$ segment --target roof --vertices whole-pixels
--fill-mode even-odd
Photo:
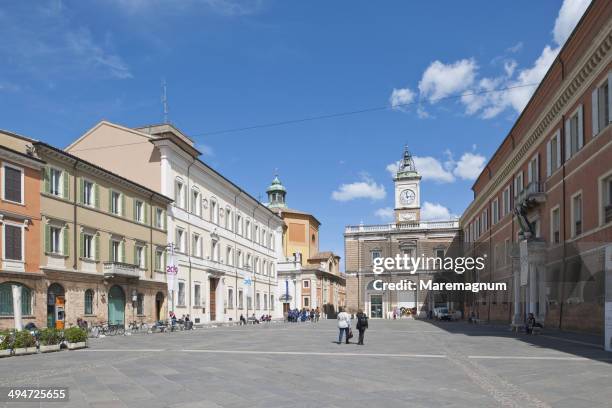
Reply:
[[[298,210],[290,208],[273,207],[268,209],[276,213],[282,218],[282,213],[286,213],[302,215],[310,217],[319,225],[321,225],[321,223],[315,216],[310,213],[305,212]]]
[[[315,254],[309,258],[307,259],[310,260],[319,260],[323,259],[327,260],[331,257],[337,258],[341,257],[335,254],[331,251],[323,251]]]

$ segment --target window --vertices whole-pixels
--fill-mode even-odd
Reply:
[[[110,194],[110,203],[109,208],[110,212],[116,215],[118,215],[122,214],[122,197],[121,193],[115,191],[111,191]]]
[[[92,315],[93,313],[93,290],[89,289],[88,288],[85,292],[84,297],[84,314],[87,315]]]
[[[557,131],[553,137],[548,141],[547,146],[547,176],[551,175],[561,166],[560,135],[560,131]]]
[[[238,309],[243,309],[244,304],[243,303],[243,290],[239,290],[238,293]]]
[[[165,228],[164,215],[164,211],[160,208],[156,208],[155,217],[155,226],[158,228],[163,229]]]
[[[310,281],[308,280],[303,280],[302,283],[302,287],[305,288],[309,288],[310,286]]]
[[[522,171],[516,175],[514,181],[514,196],[517,197],[519,193],[523,190],[524,186],[523,179],[523,173]]]
[[[200,306],[201,302],[201,286],[199,283],[195,283],[194,286],[194,306]]]
[[[23,195],[24,179],[23,181],[24,174],[22,169],[8,164],[9,163],[4,163],[2,168],[3,172],[2,182],[3,188],[3,198],[4,200],[23,204],[24,199]]]
[[[251,255],[249,254],[247,254],[246,259],[246,269],[251,269]]]
[[[232,217],[231,210],[228,208],[226,208],[225,213],[225,228],[231,230],[232,230]]]
[[[272,233],[270,233],[269,236],[269,248],[273,250],[274,250],[274,242]]]
[[[226,250],[226,263],[231,266],[235,265],[234,264],[234,260],[233,257],[232,248],[228,246]]]
[[[239,214],[236,216],[237,230],[238,235],[242,236],[243,235],[243,231],[242,218],[240,214]]]
[[[600,224],[604,224],[612,221],[612,175],[607,175],[600,179],[600,197],[601,201],[600,206],[601,211],[600,220]]]
[[[134,204],[134,219],[139,222],[144,223],[145,221],[145,206],[143,202],[135,199]]]
[[[217,240],[213,239],[211,242],[211,259],[214,261],[218,262],[219,260],[219,245]]]
[[[528,165],[528,185],[535,182],[539,182],[539,157],[540,156],[536,155],[530,161]]]
[[[234,292],[233,288],[228,288],[227,307],[229,309],[233,309],[234,307]]]
[[[259,228],[256,224],[254,227],[254,241],[257,243],[259,243]]]
[[[556,244],[560,243],[560,210],[558,206],[551,211],[551,236],[550,238],[551,242]]]
[[[502,217],[510,213],[511,211],[510,187],[511,186],[507,186],[502,195],[503,201],[502,200],[503,206],[503,208]]]
[[[247,309],[252,309],[252,297],[247,291]]]
[[[481,215],[481,220],[482,232],[486,231],[488,228],[488,214],[486,208],[483,213]]]
[[[14,314],[13,303],[12,286],[16,285],[21,287],[21,310],[22,316],[28,316],[32,314],[32,297],[30,289],[18,283],[7,282],[0,284],[0,316],[11,316]]]
[[[23,261],[23,226],[8,224],[5,220],[4,225],[4,240],[3,238],[4,246],[4,259],[16,261]]]
[[[273,311],[274,311],[274,303],[275,305],[274,299],[274,295],[270,295],[270,310]]]
[[[236,262],[237,266],[241,268],[243,267],[243,263],[242,252],[241,250],[237,250],[237,258]]]
[[[94,184],[91,182],[86,180],[82,180],[82,204],[90,206],[94,206],[95,203],[95,199],[94,194],[95,196],[95,191]]]
[[[49,229],[49,252],[55,254],[61,254],[62,252],[61,247],[62,249],[62,228],[50,226]]]
[[[256,293],[256,298],[255,303],[256,301],[255,308],[256,310],[260,310],[261,309],[260,294],[261,293]]]
[[[155,253],[155,270],[158,271],[162,271],[164,270],[163,263],[163,258],[164,252],[163,250],[158,248]]]
[[[179,179],[178,178],[175,182],[175,195],[174,197],[175,205],[181,208],[185,208],[184,190],[184,186],[183,182]]]
[[[264,294],[263,298],[264,300],[264,310],[268,310],[268,299],[267,294]]]
[[[178,284],[178,306],[185,306],[185,282],[183,281],[179,281]]]
[[[136,266],[142,269],[146,268],[146,259],[145,250],[144,246],[139,245],[135,245],[135,253],[134,262]]]
[[[218,224],[218,211],[217,204],[215,201],[211,200],[210,205],[210,221],[216,224]]]
[[[310,307],[310,297],[306,296],[303,299],[303,306],[307,308]]]
[[[201,238],[199,234],[195,233],[192,236],[192,255],[196,257],[202,257],[202,251]]]
[[[191,212],[199,216],[201,215],[201,198],[200,193],[196,188],[192,189],[191,204]]]
[[[94,243],[95,239],[93,235],[84,233],[81,233],[81,257],[85,259],[95,259],[95,252]]]
[[[245,226],[246,230],[246,237],[247,239],[251,239],[251,227],[250,220],[246,220]]]
[[[572,203],[571,201],[572,209],[572,235],[573,237],[577,236],[581,234],[583,229],[582,220],[582,197],[580,192],[572,197]]]
[[[183,252],[185,251],[184,244],[184,230],[180,228],[177,228],[175,232],[175,251],[179,252]]]
[[[499,202],[498,198],[495,198],[491,204],[492,224],[493,225],[497,224],[499,221]]]
[[[373,250],[371,253],[371,259],[373,265],[375,261],[375,260],[382,257],[382,254],[380,250]]]
[[[110,249],[111,249],[110,253],[111,261],[114,262],[122,262],[123,257],[122,248],[122,242],[115,240],[111,240],[111,242]]]
[[[138,293],[137,296],[137,315],[144,315],[144,294],[140,293]]]
[[[612,80],[612,73],[609,73],[605,81],[593,91],[592,96],[592,133],[594,137],[603,130],[609,123],[612,119],[610,115],[610,102],[611,96],[609,91],[610,89],[610,83]]]
[[[62,171],[51,167],[48,171],[49,177],[49,185],[48,192],[53,195],[58,196],[63,196]]]
[[[576,111],[566,120],[565,127],[565,157],[567,161],[572,157],[583,147],[583,110],[581,104]]]

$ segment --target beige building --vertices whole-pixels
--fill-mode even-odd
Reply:
[[[395,187],[395,222],[381,225],[354,225],[345,227],[345,259],[347,279],[347,306],[349,312],[356,312],[358,308],[364,310],[371,318],[388,318],[405,315],[409,313],[425,314],[437,306],[457,307],[446,294],[420,289],[418,280],[447,281],[456,277],[433,269],[421,268],[414,274],[400,270],[389,270],[379,275],[373,274],[374,259],[407,255],[409,257],[435,257],[440,258],[453,255],[459,245],[458,220],[430,221],[420,221],[420,176],[415,166],[411,155],[406,148],[394,179]],[[398,283],[404,280],[410,280],[416,285],[414,290],[381,290],[381,283]]]
[[[283,256],[278,263],[278,296],[283,306],[283,311],[286,312],[290,309],[319,309],[324,316],[335,317],[339,307],[345,306],[346,293],[345,288],[346,281],[339,269],[340,257],[330,251],[319,251],[319,232],[320,222],[311,214],[286,207],[286,189],[276,176],[267,190],[269,202],[268,207],[284,220],[283,237]]]

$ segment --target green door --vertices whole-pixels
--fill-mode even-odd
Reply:
[[[125,296],[123,291],[120,286],[115,285],[110,289],[108,297],[108,318],[109,324],[118,324],[123,326],[125,322]]]

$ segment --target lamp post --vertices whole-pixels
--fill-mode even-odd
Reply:
[[[297,309],[297,283],[296,285],[297,280],[296,276],[293,276],[294,291],[294,295],[295,309]]]

